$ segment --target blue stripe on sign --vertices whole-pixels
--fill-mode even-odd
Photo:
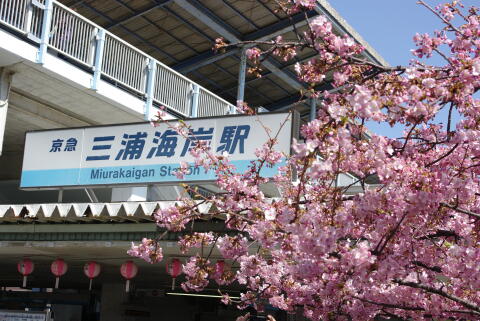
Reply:
[[[173,174],[180,164],[172,163],[171,164],[128,166],[104,167],[97,167],[77,169],[49,170],[22,171],[22,176],[21,187],[31,187],[93,185],[128,184],[156,183],[169,182],[196,181],[215,180],[215,173],[211,170],[207,172],[202,168],[192,168],[190,173],[185,175],[184,179],[179,179]],[[264,167],[261,173],[263,177],[271,177],[277,174],[279,166],[285,165],[285,159],[280,164],[274,167]],[[236,167],[238,172],[244,172],[250,165],[250,160],[230,162]]]
[[[22,171],[20,187],[24,188],[29,187],[37,187],[44,186],[42,187],[55,186],[74,185],[78,185],[78,176],[81,169],[59,169],[55,170],[42,170]]]

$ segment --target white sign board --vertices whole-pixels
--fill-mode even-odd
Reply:
[[[277,136],[278,143],[275,149],[289,155],[292,135],[292,115],[287,113],[272,113],[253,116],[235,115],[237,116],[192,119],[185,122],[190,126],[190,136],[184,138],[168,126],[174,126],[176,121],[161,124],[155,127],[148,123],[142,123],[27,132],[26,137],[21,182],[20,187],[24,189],[112,185],[121,184],[138,185],[154,183],[167,183],[183,181],[208,181],[216,179],[212,170],[207,172],[202,168],[191,168],[188,174],[182,179],[178,179],[174,174],[182,161],[193,165],[194,158],[189,152],[198,140],[205,141],[216,154],[228,153],[232,163],[240,173],[247,169],[251,161],[256,159],[255,150],[267,141],[270,136]],[[265,177],[271,177],[277,173],[278,166],[271,168],[264,167],[261,174]]]
[[[14,311],[13,311],[4,310],[0,311],[0,321],[46,321],[47,319],[47,312],[34,312]]]

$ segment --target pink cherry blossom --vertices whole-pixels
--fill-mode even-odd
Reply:
[[[154,217],[159,228],[182,233],[178,240],[181,250],[190,256],[183,267],[186,278],[181,287],[186,291],[200,291],[213,285],[208,281],[214,278],[221,294],[232,282],[243,289],[239,301],[222,294],[222,302],[234,304],[241,309],[269,304],[290,313],[300,313],[312,320],[369,320],[384,318],[455,320],[480,320],[480,101],[480,20],[477,8],[464,8],[459,0],[433,8],[421,0],[420,5],[438,18],[443,27],[439,32],[414,35],[413,59],[408,66],[388,67],[368,61],[361,55],[364,48],[349,37],[335,34],[331,22],[321,15],[310,20],[309,30],[299,33],[296,42],[281,38],[264,42],[246,52],[254,69],[261,68],[259,56],[267,54],[292,63],[300,81],[307,87],[301,97],[318,99],[316,118],[302,125],[298,139],[293,139],[291,156],[277,152],[275,132],[267,142],[257,142],[256,157],[245,172],[237,172],[226,155],[216,153],[204,144],[199,144],[190,153],[196,160],[191,164],[181,163],[179,174],[185,174],[189,165],[211,170],[217,175],[216,185],[222,193],[207,197],[198,194],[195,201],[186,197],[173,206],[159,210]],[[134,245],[128,253],[152,263],[160,260],[163,254],[154,241],[145,239],[138,245]],[[372,121],[405,128],[402,137],[394,139],[369,132],[365,125]],[[317,2],[288,0],[281,3],[283,12],[292,14],[311,9]],[[214,232],[192,231],[188,223],[199,219],[211,221]],[[316,52],[316,56],[306,61],[297,61],[293,57],[307,48]],[[262,169],[282,165],[274,178],[262,177]],[[255,113],[244,101],[238,103],[239,111],[246,114]],[[199,216],[198,204],[211,206],[208,215]],[[439,56],[444,65],[430,65],[428,57]],[[214,263],[220,259],[231,268],[218,271]],[[332,78],[335,91],[319,91]],[[180,125],[176,129],[180,135],[188,134],[188,126]],[[220,39],[215,47],[227,46]]]

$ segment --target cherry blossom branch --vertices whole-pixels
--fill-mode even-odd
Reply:
[[[480,219],[480,214],[474,212],[459,208],[456,206],[443,202],[440,205],[461,213],[466,214],[470,216],[475,218]]]
[[[385,307],[383,308],[399,309],[409,311],[425,311],[425,309],[417,306],[409,306],[397,304],[391,304],[378,302],[363,298],[356,296],[352,296],[352,297],[361,301],[364,302],[375,305]]]
[[[436,11],[429,5],[422,0],[418,0],[417,3],[425,7],[434,14],[440,19],[453,30],[459,34],[465,37],[463,33],[451,23],[447,20],[441,15]]]
[[[390,230],[386,237],[384,236],[381,238],[379,242],[375,248],[372,252],[374,254],[378,256],[382,253],[389,241],[393,238],[408,214],[408,212],[405,212],[401,218],[397,223],[394,228]],[[383,241],[383,245],[382,242],[382,240]],[[384,240],[385,237],[385,242]]]
[[[393,282],[400,285],[423,290],[429,293],[436,294],[446,298],[460,304],[465,307],[474,311],[480,313],[480,306],[470,301],[448,293],[441,289],[439,289],[419,283],[411,282],[397,279]]]
[[[434,272],[441,273],[442,271],[442,269],[440,267],[436,266],[431,267],[420,261],[412,261],[412,264],[430,270]]]
[[[446,153],[437,159],[425,165],[427,168],[439,162],[450,155],[451,154],[452,154],[459,145],[457,142],[447,153]]]
[[[448,313],[465,314],[469,314],[473,315],[480,316],[480,312],[473,311],[457,310],[445,310],[447,311],[443,311]]]

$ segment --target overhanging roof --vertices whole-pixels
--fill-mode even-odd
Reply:
[[[305,28],[306,20],[303,14],[298,14],[289,19],[284,13],[276,11],[274,1],[256,0],[245,1],[239,0],[139,0],[132,1],[121,0],[60,0],[66,5],[77,10],[81,14],[129,42],[143,51],[187,76],[196,82],[234,104],[236,99],[240,53],[240,49],[233,49],[223,53],[214,53],[212,49],[215,39],[221,36],[231,42],[246,40],[268,40],[282,34],[285,39],[294,39],[293,24],[297,29]],[[252,107],[265,106],[273,110],[288,106],[295,102],[299,91],[304,86],[296,79],[292,62],[284,62],[270,57],[263,65],[263,74],[261,79],[251,76],[247,76],[245,99]],[[330,5],[326,0],[319,0],[316,8],[307,14],[310,18],[320,14],[328,16],[338,34],[348,34],[353,37],[366,48],[365,56],[372,61],[386,65],[382,57],[361,38],[355,31]],[[301,61],[313,57],[315,53],[310,50],[304,50],[297,59]]]

